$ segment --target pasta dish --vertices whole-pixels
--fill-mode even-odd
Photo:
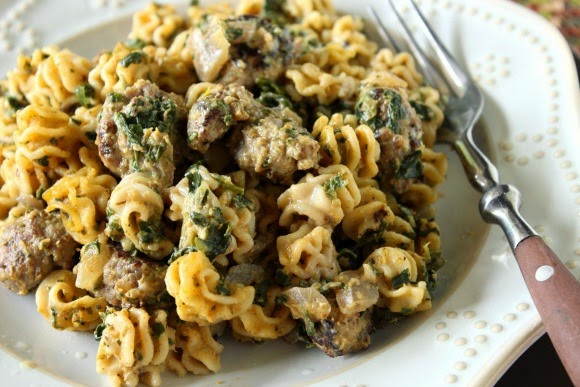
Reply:
[[[93,332],[98,345],[96,371],[109,377],[112,385],[160,385],[162,372],[200,375],[220,371],[223,337],[228,335],[240,341],[257,343],[277,339],[317,347],[332,358],[368,349],[373,331],[431,307],[431,293],[444,260],[433,205],[437,199],[436,187],[446,179],[447,158],[432,149],[443,115],[439,92],[425,83],[410,54],[381,48],[364,33],[362,18],[337,13],[328,0],[243,0],[236,5],[222,4],[202,7],[194,1],[183,14],[170,5],[151,4],[133,15],[130,36],[90,59],[52,45],[21,56],[0,83],[0,280],[9,290],[22,295],[34,292],[38,311],[57,330]]]

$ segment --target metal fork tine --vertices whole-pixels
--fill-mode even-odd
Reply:
[[[420,9],[413,0],[408,0],[418,16],[420,17],[422,28],[426,31],[426,36],[443,70],[442,72],[446,75],[447,82],[449,85],[456,93],[461,94],[465,91],[463,86],[469,81],[466,77],[465,74],[460,65],[456,62],[432,29]],[[409,32],[404,22],[399,18],[405,29]],[[389,0],[392,4],[392,0]]]
[[[378,31],[381,36],[383,40],[393,51],[397,52],[401,51],[401,49],[389,32],[385,25],[384,25],[376,11],[370,4],[367,8],[376,26],[378,26]]]
[[[433,67],[430,63],[426,55],[420,47],[412,32],[410,30],[407,24],[400,13],[394,5],[393,0],[389,0],[389,4],[406,33],[407,39],[407,43],[411,52],[423,74],[434,87],[440,90],[448,90],[450,85],[447,82]]]

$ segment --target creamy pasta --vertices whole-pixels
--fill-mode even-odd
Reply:
[[[202,7],[193,2],[184,13],[169,5],[151,4],[134,14],[129,35],[91,60],[52,45],[21,57],[0,83],[0,281],[19,295],[35,291],[38,310],[57,330],[92,331],[99,342],[95,370],[109,377],[112,385],[160,385],[163,372],[173,372],[180,377],[218,372],[221,368],[222,336],[227,330],[239,341],[254,343],[277,339],[314,345],[333,358],[366,349],[371,343],[371,331],[430,308],[438,270],[443,263],[440,237],[433,206],[438,198],[436,187],[445,181],[447,158],[432,148],[444,116],[439,92],[426,83],[409,53],[381,48],[365,34],[362,18],[338,13],[328,0],[243,0],[238,3]]]

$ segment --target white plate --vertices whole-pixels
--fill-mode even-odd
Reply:
[[[543,328],[505,239],[498,228],[484,225],[477,212],[478,194],[469,186],[456,157],[451,153],[448,181],[443,187],[439,215],[447,264],[440,272],[441,284],[436,292],[433,310],[374,335],[372,347],[364,353],[332,360],[320,352],[279,343],[254,346],[227,342],[223,357],[223,370],[216,375],[205,377],[192,376],[178,380],[165,376],[166,384],[281,385],[298,384],[383,386],[450,385],[492,385],[523,351],[539,337]],[[479,82],[486,96],[484,119],[492,157],[496,161],[503,181],[515,184],[524,192],[523,214],[578,277],[580,273],[580,129],[578,81],[569,49],[555,28],[538,16],[508,1],[496,0],[423,0],[422,8],[451,50]],[[0,345],[0,371],[3,385],[40,384],[44,386],[73,384],[104,385],[106,380],[96,374],[94,365],[97,346],[91,335],[56,331],[36,311],[33,296],[19,297],[0,287]],[[17,51],[47,44],[59,43],[89,57],[123,39],[130,28],[128,15],[145,5],[147,1],[103,0],[4,0],[0,6],[0,74],[14,67]],[[351,2],[345,0],[334,2],[339,10],[361,14],[370,1]],[[376,1],[378,10],[387,8]]]

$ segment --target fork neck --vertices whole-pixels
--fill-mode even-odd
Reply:
[[[482,193],[487,191],[498,185],[499,175],[496,168],[482,152],[476,147],[472,145],[472,140],[468,138],[464,139],[457,139],[452,144],[458,154],[467,176],[472,186]]]
[[[489,223],[498,224],[503,230],[508,240],[510,247],[514,251],[519,243],[526,238],[537,234],[532,228],[524,219],[519,212],[521,205],[521,193],[513,185],[503,184],[494,187],[484,193],[479,205],[480,212],[484,220]]]

